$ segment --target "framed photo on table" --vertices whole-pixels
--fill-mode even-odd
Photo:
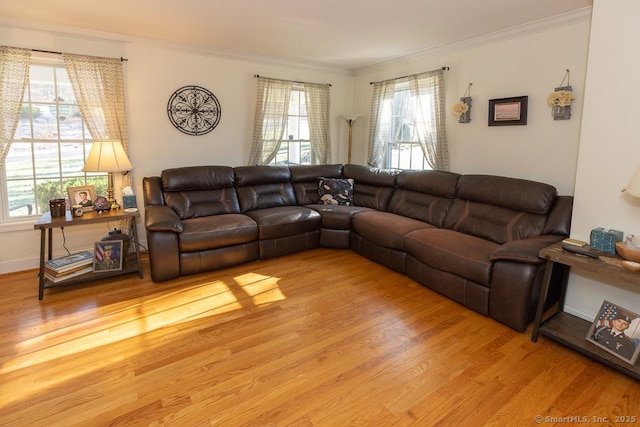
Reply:
[[[605,300],[602,305],[586,337],[588,341],[617,357],[632,365],[636,364],[640,351],[640,317],[639,315],[617,305]]]
[[[122,270],[123,262],[122,256],[123,254],[123,240],[104,240],[106,241],[94,242],[94,261],[93,268],[94,272],[100,272],[117,271]]]
[[[521,125],[527,125],[528,100],[528,96],[520,96],[516,97],[493,99],[489,100],[489,109],[488,126],[494,126]]]
[[[67,188],[70,204],[72,206],[78,205],[82,206],[83,212],[93,211],[93,203],[96,197],[95,188],[93,185],[84,185],[86,186],[69,187]]]

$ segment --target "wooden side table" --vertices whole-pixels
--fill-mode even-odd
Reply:
[[[539,334],[545,336],[571,348],[589,357],[640,380],[640,367],[629,364],[585,340],[592,323],[565,312],[564,306],[569,268],[575,268],[591,272],[606,277],[637,285],[640,292],[640,273],[633,272],[622,267],[621,258],[617,256],[601,256],[597,259],[569,252],[562,249],[562,241],[540,250],[539,256],[548,260],[543,283],[539,299],[531,340],[536,343]],[[550,314],[545,313],[549,316],[543,320],[543,312],[548,292],[552,269],[555,263],[567,266],[566,276],[562,282],[561,297],[556,311]]]
[[[139,272],[139,277],[143,279],[143,273],[140,256],[139,242],[136,221],[140,216],[139,212],[126,212],[122,210],[106,211],[100,214],[96,212],[86,212],[80,217],[72,217],[68,210],[64,217],[51,217],[50,213],[43,214],[34,225],[34,229],[41,231],[40,243],[39,288],[39,300],[43,299],[45,289],[51,287],[78,283],[135,272]],[[45,246],[47,250],[47,259],[52,259],[52,246],[53,228],[62,228],[67,227],[119,221],[125,219],[130,219],[134,240],[134,253],[127,255],[123,262],[123,268],[117,271],[97,272],[91,272],[71,278],[62,282],[54,283],[46,279],[44,274],[45,266]]]

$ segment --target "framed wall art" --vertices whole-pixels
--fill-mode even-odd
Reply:
[[[71,206],[81,206],[84,212],[93,211],[93,204],[96,198],[95,189],[93,185],[83,185],[85,186],[69,187],[67,189],[69,200]]]
[[[588,341],[617,357],[632,365],[636,364],[640,351],[640,317],[639,315],[617,305],[605,300],[592,324],[586,337]]]
[[[527,125],[528,96],[520,96],[516,97],[493,99],[489,100],[489,109],[488,126]]]

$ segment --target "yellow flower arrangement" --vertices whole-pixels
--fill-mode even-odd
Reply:
[[[555,107],[557,106],[562,107],[571,106],[571,101],[575,99],[571,91],[563,90],[559,90],[561,91],[557,91],[550,93],[547,99],[547,102],[550,107]]]
[[[452,106],[452,114],[458,118],[464,114],[469,110],[469,106],[466,103],[462,102],[458,102]]]

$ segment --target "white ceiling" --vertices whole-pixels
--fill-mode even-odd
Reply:
[[[310,65],[346,69],[354,69],[444,46],[592,6],[593,0],[93,0],[44,1],[40,0],[0,0],[0,23],[43,29],[56,28],[73,34],[84,30],[157,40],[213,51],[268,58],[272,60],[303,62]]]

